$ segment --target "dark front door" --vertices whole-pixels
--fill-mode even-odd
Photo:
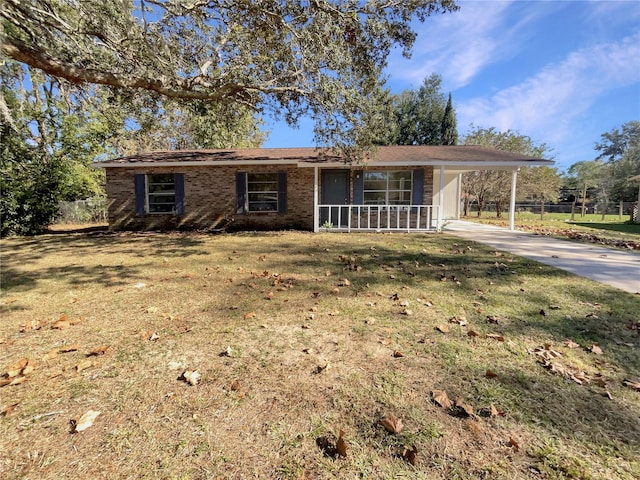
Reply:
[[[350,200],[350,174],[349,170],[323,170],[321,173],[321,204],[326,205],[348,205]],[[334,228],[339,225],[343,228],[347,226],[348,212],[348,208],[339,209],[336,207],[331,208],[327,207],[322,207],[320,214],[320,226],[328,222],[330,222]]]

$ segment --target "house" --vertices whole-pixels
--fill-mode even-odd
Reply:
[[[329,150],[309,148],[237,149],[164,151],[145,153],[102,162],[98,165],[105,169],[109,224],[112,230],[180,229],[214,229],[230,223],[232,229],[300,229],[316,231],[324,228],[339,231],[366,230],[422,231],[441,228],[444,219],[460,217],[460,177],[464,171],[483,169],[505,169],[513,171],[512,212],[515,200],[515,181],[517,169],[523,166],[551,165],[552,161],[534,158],[481,146],[388,146],[379,148],[360,163],[349,163]]]

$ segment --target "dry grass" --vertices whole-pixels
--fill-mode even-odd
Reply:
[[[280,478],[291,479],[350,478],[535,478],[630,479],[640,477],[640,394],[622,383],[640,372],[637,332],[626,327],[638,321],[640,298],[538,264],[444,235],[309,234],[291,232],[210,236],[195,234],[60,234],[3,240],[0,340],[0,372],[25,356],[36,364],[24,383],[0,388],[0,412],[17,403],[0,420],[0,478],[116,478]],[[477,415],[468,418],[461,408],[444,409],[432,401],[432,390],[445,390],[450,398],[472,406]],[[90,409],[101,411],[93,426],[80,433],[70,433],[70,422]],[[378,422],[390,411],[402,420],[404,430],[393,436]],[[554,369],[545,368],[534,350],[545,345],[562,355],[553,359]],[[203,380],[195,387],[177,379],[185,369],[198,370]],[[346,458],[334,458],[335,440],[341,429],[348,446]],[[417,448],[415,467],[401,456],[404,446]],[[79,350],[45,357],[50,351],[76,344]],[[63,314],[71,324],[65,329],[50,328]],[[86,358],[86,354],[101,346],[110,346],[104,355]],[[75,366],[89,358],[93,366],[78,372]],[[594,343],[602,347],[602,356],[589,351]],[[576,349],[562,344],[567,338],[580,344]],[[143,332],[156,332],[158,340],[147,340]],[[504,415],[490,416],[491,404]],[[504,341],[486,336],[492,333],[503,335]],[[568,378],[585,378],[583,386]],[[454,316],[468,325],[449,322]]]

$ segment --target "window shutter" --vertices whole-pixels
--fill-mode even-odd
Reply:
[[[138,217],[145,214],[146,197],[145,178],[145,174],[134,174],[135,194],[135,212]]]
[[[353,203],[356,205],[364,205],[363,182],[364,173],[362,170],[358,170],[354,172],[353,187]]]
[[[422,194],[424,190],[424,168],[418,168],[413,171],[413,189],[411,197],[413,205],[422,205]]]
[[[175,187],[175,211],[178,216],[184,216],[184,173],[177,173],[174,175]]]
[[[282,215],[287,214],[287,179],[286,172],[278,172],[278,213]]]
[[[247,183],[247,174],[244,172],[236,172],[236,193],[237,191],[236,213],[241,214],[246,212],[246,205]]]

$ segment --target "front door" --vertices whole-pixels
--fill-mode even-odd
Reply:
[[[321,204],[326,205],[348,205],[350,198],[350,170],[338,170],[328,169],[321,172]],[[348,218],[348,208],[339,209],[336,207],[331,208],[327,207],[322,207],[320,214],[320,226],[326,223],[331,223],[334,228],[339,226],[343,228],[347,226]],[[338,209],[341,212],[339,217]]]

